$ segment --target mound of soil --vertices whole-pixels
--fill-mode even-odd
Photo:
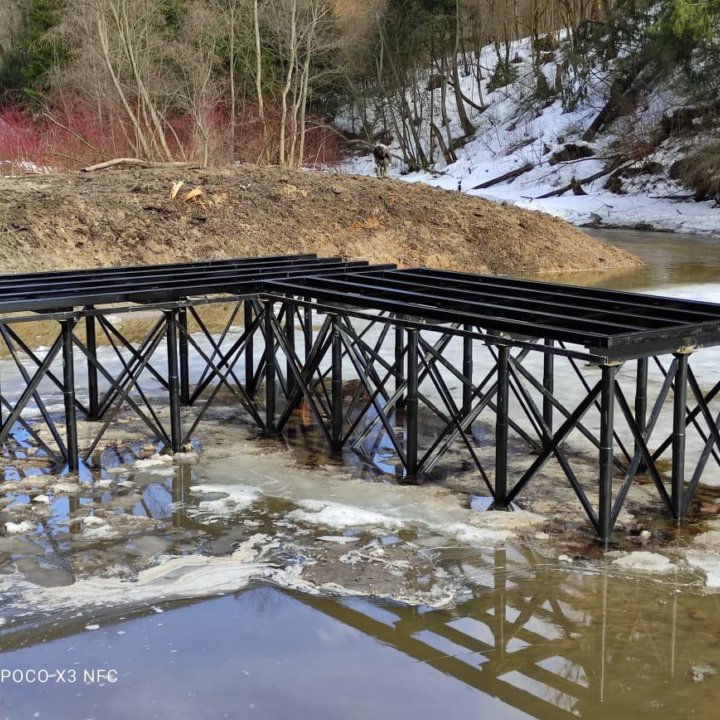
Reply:
[[[311,252],[410,266],[420,265],[489,273],[522,275],[638,266],[642,261],[628,253],[589,237],[560,219],[418,184],[322,172],[294,171],[273,167],[236,166],[202,171],[184,170],[112,169],[94,173],[0,178],[0,260],[4,272],[80,267],[191,261],[219,258]],[[173,183],[185,181],[175,197],[171,198]]]

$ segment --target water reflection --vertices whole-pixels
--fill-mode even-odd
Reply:
[[[676,582],[629,581],[608,570],[567,570],[525,548],[514,547],[478,555],[469,551],[457,557],[481,587],[472,599],[446,612],[352,599],[338,602],[328,598],[302,598],[303,602],[484,694],[490,695],[534,718],[560,718],[569,715],[585,718],[630,717],[629,709],[639,713],[669,710],[674,718],[683,706],[690,716],[713,717],[720,688],[720,628],[706,622],[720,611],[719,598],[684,595]]]
[[[141,716],[184,718],[246,717],[238,708],[253,709],[253,717],[367,717],[366,712],[396,718],[464,717],[469,712],[492,718],[578,718],[682,717],[715,717],[720,681],[720,629],[712,621],[720,610],[719,598],[682,592],[681,578],[629,581],[610,570],[561,564],[526,548],[514,547],[492,551],[452,551],[440,560],[446,568],[460,567],[475,580],[473,596],[450,610],[433,610],[371,599],[316,597],[269,589],[250,590],[219,600],[177,603],[127,612],[118,621],[101,608],[92,616],[48,619],[31,627],[0,628],[0,667],[33,667],[32,662],[71,662],[80,667],[108,663],[120,670],[121,687],[104,690],[85,688],[77,694],[46,687],[38,697],[8,687],[5,696],[9,709],[41,707],[62,693],[66,717],[84,717],[90,697],[101,704],[103,718],[127,717],[152,687],[159,712]],[[90,622],[101,625],[98,634],[84,631]],[[184,708],[177,708],[177,696],[183,697]],[[210,667],[216,668],[214,678],[206,677]],[[33,716],[9,713],[7,717]]]

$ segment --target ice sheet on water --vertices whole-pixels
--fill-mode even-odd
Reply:
[[[402,520],[383,513],[354,506],[337,503],[329,503],[321,501],[306,500],[299,503],[301,508],[289,513],[287,518],[295,522],[302,522],[311,524],[336,528],[359,527],[370,527],[390,529],[396,529],[402,525]]]
[[[0,577],[0,591],[7,597],[17,597],[7,606],[40,607],[47,612],[73,608],[149,605],[171,599],[208,597],[244,589],[253,579],[272,578],[274,569],[267,559],[268,552],[276,547],[276,541],[268,536],[258,534],[246,539],[230,556],[210,557],[198,555],[160,558],[157,564],[139,572],[136,578],[131,581],[115,577],[91,577],[78,579],[73,585],[47,588],[30,584],[19,574]]]
[[[625,570],[639,571],[648,573],[659,574],[665,574],[673,572],[678,568],[666,557],[658,553],[643,551],[634,551],[623,555],[612,561],[613,566]]]
[[[224,497],[200,501],[197,506],[198,512],[219,516],[232,515],[252,505],[260,496],[259,492],[251,486],[243,485],[199,484],[191,487],[191,493],[205,495],[222,494]]]
[[[646,293],[659,296],[673,297],[681,299],[714,303],[720,303],[720,283],[703,283],[701,284],[688,284],[680,286],[674,286],[658,287],[643,291]]]

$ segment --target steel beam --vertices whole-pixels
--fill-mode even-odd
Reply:
[[[465,335],[462,340],[463,344],[463,358],[462,375],[468,382],[463,384],[462,391],[462,411],[465,416],[470,413],[472,405],[473,356],[473,340],[471,335]],[[472,326],[466,324],[463,329],[468,333],[472,331]]]
[[[313,343],[313,322],[312,307],[308,302],[303,307],[303,325],[304,347],[304,356],[306,364],[309,359],[311,354]],[[310,299],[306,298],[304,299],[307,301]]]
[[[343,445],[343,422],[344,418],[343,407],[342,338],[341,331],[341,317],[337,314],[332,316],[331,387],[331,427],[332,449],[337,452],[341,450]]]
[[[645,433],[647,425],[647,413],[648,371],[649,360],[646,357],[637,359],[635,401],[634,414],[635,422],[638,430],[641,434]],[[638,467],[637,472],[642,473],[646,472],[647,467],[643,462]],[[634,455],[637,456],[640,452],[639,444],[636,440],[634,450]]]
[[[256,387],[254,371],[254,348],[253,337],[249,336],[245,346],[245,385],[247,393],[250,397],[254,397],[256,391]],[[253,315],[254,309],[252,300],[247,300],[243,301],[244,327],[246,334],[253,323]]]
[[[395,384],[396,396],[395,409],[402,409],[405,404],[405,394],[400,390],[405,381],[405,331],[403,327],[396,325],[395,330]]]
[[[285,331],[286,345],[290,351],[295,352],[295,316],[297,307],[296,303],[290,301],[284,304],[285,320]],[[288,354],[286,358],[286,386],[285,390],[287,400],[294,394],[294,386],[295,380],[291,368],[292,360]]]
[[[88,395],[88,420],[94,421],[99,419],[100,409],[97,367],[87,359]],[[86,342],[87,351],[94,357],[97,357],[96,320],[92,313],[93,307],[87,307],[85,318]]]
[[[553,404],[550,398],[554,393],[554,365],[555,357],[552,351],[554,344],[553,338],[546,338],[545,343],[547,350],[543,356],[543,386],[550,395],[543,395],[543,420],[551,436],[553,428]]]

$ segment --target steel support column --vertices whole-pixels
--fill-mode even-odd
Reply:
[[[295,352],[295,314],[297,305],[291,301],[285,304],[285,335],[288,351]],[[295,387],[295,379],[292,370],[292,360],[286,352],[286,398],[289,399],[293,394]]]
[[[245,384],[246,392],[250,398],[254,397],[256,391],[254,377],[254,355],[253,338],[251,335],[247,340],[245,348]],[[253,320],[253,304],[251,300],[243,300],[244,326],[246,332],[252,326]]]
[[[307,303],[303,308],[303,325],[304,347],[304,355],[306,364],[311,354],[313,343],[313,324],[312,307]],[[308,302],[312,301],[309,297],[304,299]]]
[[[332,315],[331,385],[331,427],[332,449],[339,452],[342,448],[343,442],[343,408],[342,385],[343,381],[342,368],[342,348],[341,319],[339,315]]]
[[[411,329],[407,331],[407,394],[405,405],[406,472],[408,477],[416,477],[418,469],[418,371],[418,330]]]
[[[189,354],[189,347],[187,335],[188,325],[187,310],[186,306],[178,308],[179,340],[179,372],[180,394],[180,402],[182,406],[190,406]]]
[[[499,345],[497,365],[498,370],[497,389],[495,473],[495,482],[494,503],[496,507],[502,508],[507,506],[508,478],[508,440],[509,418],[509,348],[505,345]]]
[[[100,409],[98,383],[98,373],[97,368],[88,357],[87,362],[88,392],[88,420],[98,420],[100,415]],[[96,317],[89,312],[85,317],[86,345],[88,352],[92,357],[97,358]],[[87,307],[85,311],[92,311],[93,307]]]
[[[61,321],[62,334],[63,380],[63,393],[66,425],[67,467],[70,472],[77,472],[79,468],[79,456],[75,399],[74,350],[73,331],[75,320],[70,319]]]
[[[674,379],[672,452],[671,501],[674,517],[679,520],[683,513],[683,505],[685,470],[686,428],[687,398],[688,366],[688,354],[678,352],[675,356],[677,360],[677,366]]]
[[[405,380],[405,365],[404,354],[405,332],[404,328],[396,325],[395,332],[395,366],[396,370],[395,383],[395,389],[398,390]],[[395,409],[401,409],[405,403],[405,398],[402,392],[398,396],[395,405]]]
[[[644,433],[647,426],[647,401],[648,379],[648,370],[649,362],[648,358],[639,358],[637,362],[636,387],[634,413],[635,421],[639,432]],[[641,461],[637,471],[642,474],[647,471],[647,465]],[[636,440],[634,450],[636,456],[640,454],[641,450],[638,442]]]
[[[271,435],[276,432],[276,368],[275,343],[273,327],[274,309],[274,303],[267,300],[264,304],[265,357],[265,393],[266,415],[266,434]]]
[[[468,383],[463,383],[462,394],[462,412],[464,416],[470,414],[472,403],[472,388],[473,366],[473,337],[463,336],[463,361],[462,374]],[[472,330],[471,325],[464,325],[463,329],[468,333]]]
[[[543,363],[543,386],[551,396],[554,392],[554,353],[545,351]],[[553,427],[553,405],[552,400],[548,395],[543,395],[543,420],[548,429],[549,435],[552,435]],[[553,348],[555,342],[551,339],[546,339],[545,344],[548,349]]]
[[[177,310],[164,311],[166,323],[166,339],[168,374],[168,384],[170,419],[170,436],[172,452],[180,452],[182,444],[182,433],[180,407],[180,394],[177,325]]]
[[[612,487],[614,450],[614,410],[615,398],[614,383],[616,371],[616,367],[611,365],[601,365],[602,374],[600,396],[600,427],[599,460],[599,495],[598,532],[600,539],[607,542],[610,538],[612,527],[613,491]]]

